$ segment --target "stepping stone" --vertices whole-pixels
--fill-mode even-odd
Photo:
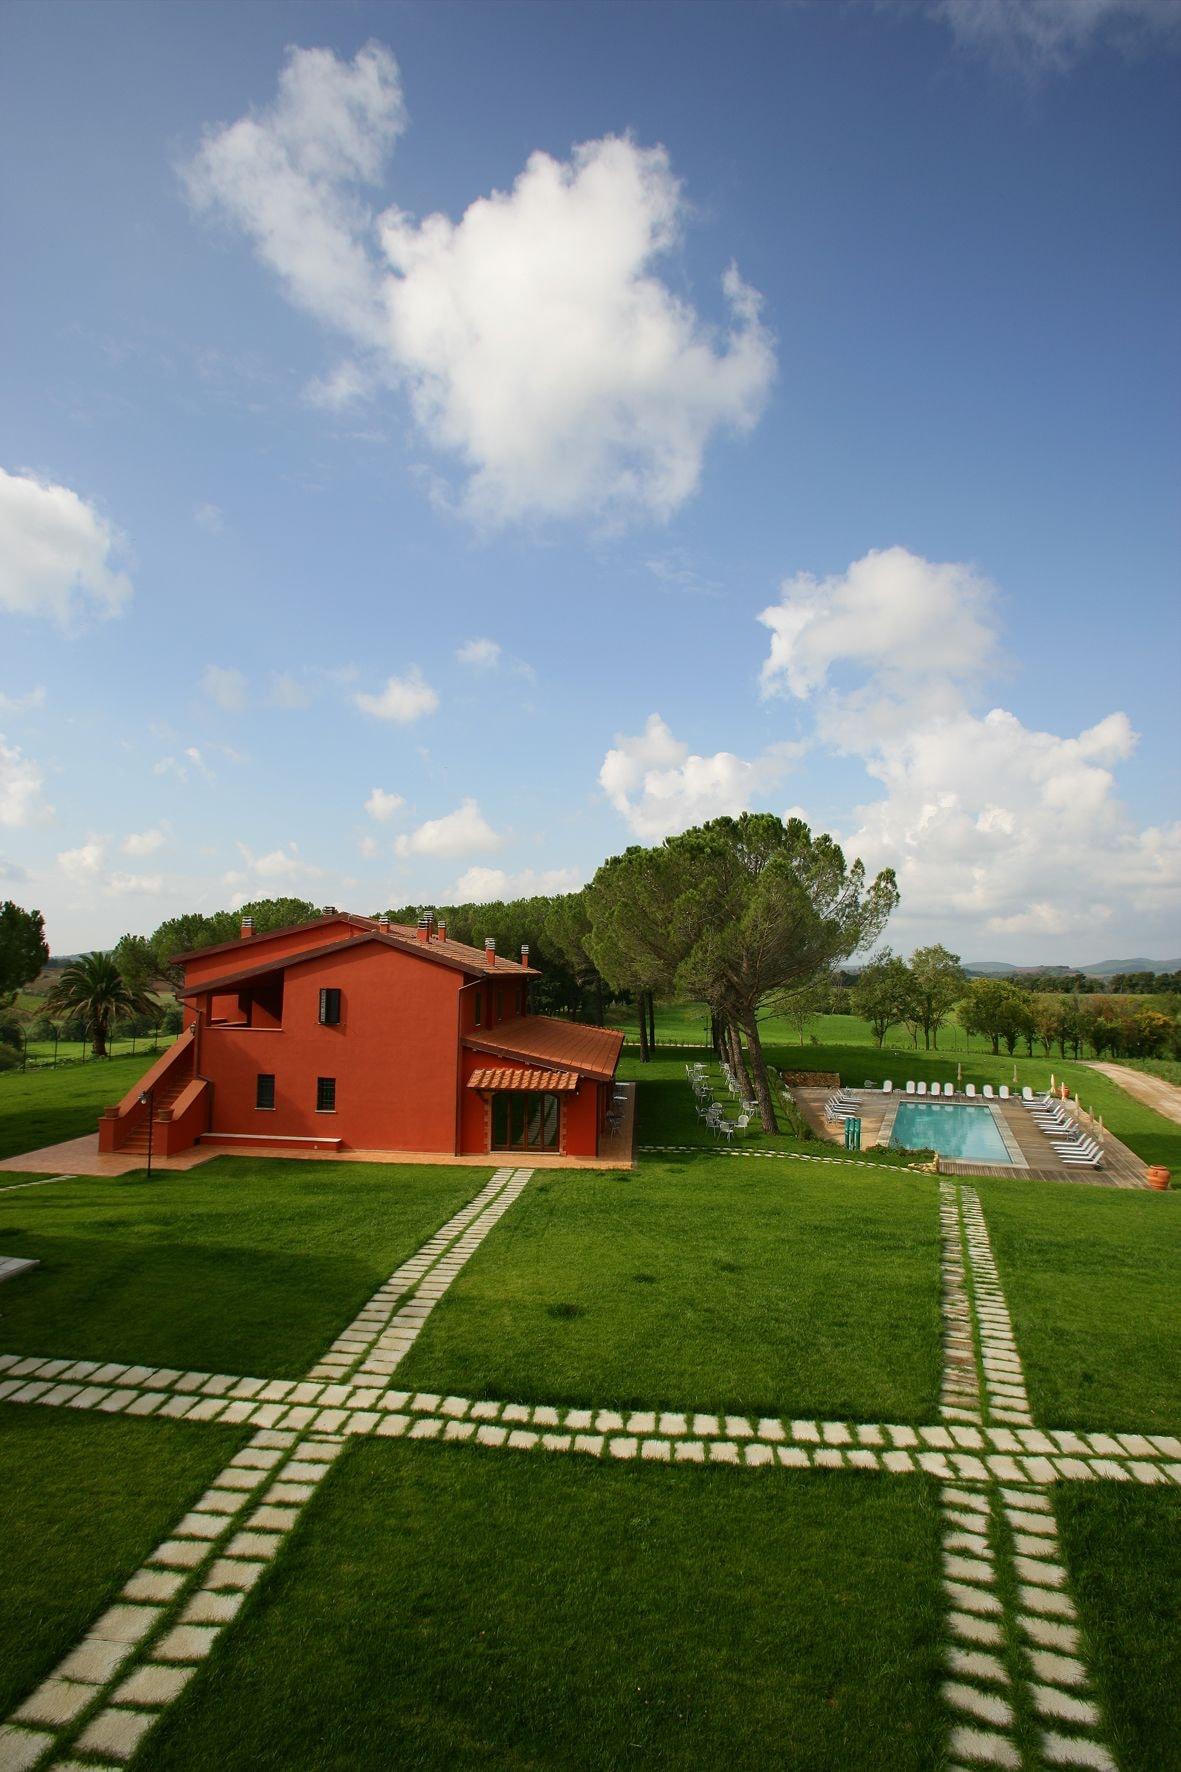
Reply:
[[[52,1678],[43,1683],[14,1713],[14,1719],[18,1722],[38,1723],[60,1727],[74,1720],[95,1698],[95,1686]]]
[[[147,1706],[164,1706],[174,1701],[197,1670],[194,1666],[167,1667],[155,1664],[147,1664],[136,1669],[113,1694],[113,1703]]]
[[[0,1772],[27,1772],[54,1744],[54,1736],[8,1725],[0,1725]]]
[[[190,1662],[202,1660],[209,1654],[219,1634],[220,1627],[206,1627],[191,1625],[177,1625],[155,1647],[153,1654],[155,1659],[171,1662]]]
[[[78,1739],[77,1746],[80,1753],[110,1756],[123,1761],[129,1760],[156,1719],[155,1713],[124,1709],[108,1708],[97,1715]]]

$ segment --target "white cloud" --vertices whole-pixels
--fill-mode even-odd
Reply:
[[[364,804],[364,809],[376,822],[387,822],[405,803],[402,795],[385,791],[379,787],[375,787]]]
[[[10,717],[41,708],[46,704],[46,689],[38,685],[23,695],[13,697],[0,691],[0,715],[6,715]]]
[[[76,883],[93,882],[102,871],[105,859],[105,846],[99,839],[91,839],[72,850],[60,852],[57,857],[58,866],[68,879]]]
[[[1116,795],[1115,769],[1133,755],[1137,740],[1126,714],[1116,711],[1073,737],[1031,728],[1004,707],[977,710],[980,677],[1002,662],[991,589],[972,569],[892,550],[872,554],[822,585],[804,577],[788,581],[782,602],[758,617],[773,635],[763,675],[764,687],[812,704],[818,740],[833,752],[859,759],[882,793],[850,813],[840,840],[870,868],[894,867],[902,893],[898,928],[977,942],[987,936],[1096,936],[1115,914],[1167,939],[1181,909],[1181,826],[1135,827]]]
[[[324,50],[291,50],[272,106],[208,134],[186,174],[191,199],[246,233],[296,304],[352,339],[360,354],[309,392],[330,407],[389,380],[403,383],[424,436],[469,474],[462,505],[485,525],[529,517],[668,515],[696,490],[707,444],[718,429],[748,430],[762,411],[775,372],[774,343],[759,317],[760,300],[731,265],[722,280],[726,322],[714,329],[658,275],[658,267],[678,246],[687,207],[665,150],[612,136],[577,146],[565,162],[535,151],[511,188],[474,200],[457,223],[438,213],[418,222],[395,205],[379,215],[362,188],[378,184],[405,117],[397,66],[387,50],[371,43],[349,64]]]
[[[224,531],[224,513],[217,504],[210,502],[199,504],[194,510],[193,519],[196,524],[210,534],[217,535]]]
[[[373,859],[379,854],[379,845],[376,839],[370,835],[364,835],[359,839],[358,846],[359,853],[366,859]]]
[[[359,692],[352,697],[356,706],[363,712],[376,718],[400,724],[408,724],[436,710],[439,704],[438,694],[425,680],[417,666],[412,666],[404,677],[390,676],[383,690],[375,694]]]
[[[200,682],[201,689],[207,698],[224,711],[231,712],[244,711],[248,701],[248,686],[246,676],[236,667],[222,667],[210,664],[203,673]]]
[[[264,854],[256,854],[244,843],[238,841],[237,846],[243,862],[243,868],[227,871],[223,877],[224,884],[237,887],[255,887],[262,885],[272,888],[325,878],[325,869],[303,860],[297,844],[293,841]],[[233,903],[233,908],[251,897],[249,890],[244,896],[240,893]]]
[[[773,746],[756,759],[748,760],[725,751],[706,756],[691,753],[687,744],[675,738],[660,715],[651,714],[641,735],[617,735],[615,746],[607,752],[599,774],[600,785],[636,836],[652,842],[719,816],[738,814],[782,779],[801,752],[800,745],[786,743]]]
[[[292,675],[285,673],[275,673],[272,677],[269,699],[270,705],[288,711],[300,711],[311,705],[313,698],[311,689]]]
[[[27,474],[10,474],[0,468],[0,609],[12,614],[48,617],[67,629],[86,613],[109,617],[120,614],[134,593],[129,576],[114,563],[121,548],[120,538],[98,511],[71,489]]]
[[[455,656],[459,663],[478,669],[494,669],[501,660],[502,649],[499,643],[489,638],[472,638],[457,649]]]
[[[216,779],[214,772],[208,765],[201,750],[195,746],[184,747],[181,757],[170,755],[160,758],[153,767],[153,773],[159,776],[173,775],[180,781],[186,781],[191,774],[196,774],[206,781],[211,782]]]
[[[799,699],[824,686],[834,665],[863,666],[886,687],[903,680],[910,694],[920,679],[957,682],[985,671],[995,662],[995,636],[989,624],[994,596],[993,587],[970,567],[957,563],[932,563],[899,546],[872,551],[841,574],[818,580],[805,572],[783,582],[781,600],[757,617],[772,633],[771,650],[761,670],[764,692],[785,688]]]
[[[562,868],[546,870],[527,869],[512,873],[497,868],[475,865],[466,870],[454,883],[451,896],[455,903],[486,903],[538,896],[549,896],[575,891],[582,883],[583,876],[577,868]]]
[[[1094,45],[1107,40],[1125,52],[1137,52],[1178,37],[1181,15],[1174,0],[935,0],[930,14],[948,25],[960,46],[985,53],[998,62],[1034,76],[1068,71]]]
[[[457,857],[495,849],[503,841],[487,822],[474,799],[469,797],[464,799],[456,810],[440,818],[426,821],[409,834],[398,836],[394,847],[399,856]]]
[[[165,831],[158,828],[152,828],[139,833],[131,833],[124,840],[121,846],[123,853],[137,857],[145,856],[153,853],[163,846],[167,839]]]
[[[39,765],[31,758],[24,755],[19,747],[7,745],[0,734],[0,826],[23,827],[52,817],[53,809],[44,799],[44,775]]]
[[[4,880],[16,885],[24,885],[30,878],[27,869],[8,858],[0,854],[0,879]]]
[[[107,877],[103,889],[108,896],[156,896],[163,890],[164,878],[161,874],[149,875],[142,875],[120,872],[114,872]]]

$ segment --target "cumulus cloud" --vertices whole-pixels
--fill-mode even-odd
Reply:
[[[499,643],[489,638],[472,638],[457,649],[455,656],[459,663],[478,669],[494,669],[499,662],[502,654],[502,649]]]
[[[93,881],[102,871],[105,859],[105,848],[103,843],[96,839],[90,839],[85,843],[71,850],[60,852],[57,857],[58,868],[71,882],[80,883]]]
[[[152,828],[139,833],[131,833],[124,840],[121,846],[123,853],[137,857],[145,856],[155,852],[164,845],[167,839],[165,830]]]
[[[96,508],[71,489],[27,474],[11,474],[0,468],[0,609],[12,614],[47,617],[66,630],[87,614],[110,618],[121,613],[133,595],[132,581],[117,563],[122,541]]]
[[[895,867],[903,895],[898,926],[970,937],[1096,933],[1114,916],[1134,916],[1166,937],[1168,918],[1181,912],[1181,825],[1137,829],[1116,794],[1116,768],[1133,756],[1137,739],[1126,713],[1113,712],[1073,737],[1029,727],[1010,710],[979,704],[981,667],[1004,663],[992,588],[967,565],[929,562],[898,548],[869,554],[843,574],[820,583],[804,577],[788,580],[782,600],[758,617],[773,637],[763,671],[764,691],[806,702],[814,712],[816,740],[834,752],[859,759],[881,795],[853,809],[840,838],[872,868]]]
[[[660,715],[653,712],[640,735],[617,735],[615,746],[606,753],[598,779],[614,808],[625,818],[634,834],[646,841],[655,841],[710,819],[742,812],[781,780],[803,749],[793,742],[775,745],[753,760],[723,750],[707,756],[691,753],[688,745],[676,738]]]
[[[387,821],[405,804],[403,796],[375,787],[364,804],[365,810],[374,821],[383,822]]]
[[[273,673],[268,700],[271,705],[285,711],[300,711],[311,705],[313,698],[312,690],[305,684],[290,674],[284,673]]]
[[[475,865],[466,870],[454,883],[451,896],[456,903],[489,903],[536,896],[549,896],[575,891],[582,883],[583,876],[577,868],[561,868],[546,870],[525,869],[515,873],[485,866]]]
[[[1093,46],[1107,41],[1126,53],[1140,52],[1157,45],[1175,44],[1181,36],[1181,14],[1174,0],[935,0],[930,13],[949,27],[961,48],[984,53],[996,62],[1033,76],[1069,71]]]
[[[246,708],[248,700],[248,684],[244,673],[235,667],[223,667],[210,664],[203,673],[200,682],[202,693],[218,707],[227,712],[239,712]]]
[[[242,842],[236,844],[243,863],[241,868],[228,871],[223,875],[224,884],[242,889],[231,901],[232,909],[249,900],[255,889],[261,886],[274,890],[324,878],[326,870],[302,859],[297,843],[293,842],[258,855]]]
[[[31,758],[24,755],[19,746],[9,746],[0,734],[0,826],[24,827],[51,817],[54,809],[44,799],[44,774],[39,765]]]
[[[371,835],[363,835],[358,842],[358,851],[364,859],[373,859],[379,854],[379,845],[376,839]]]
[[[173,775],[179,781],[185,781],[194,773],[209,783],[216,779],[214,772],[209,766],[201,750],[195,746],[184,747],[181,757],[170,755],[161,758],[153,765],[153,773],[159,776]]]
[[[387,380],[403,384],[423,435],[467,474],[462,507],[485,525],[532,517],[648,515],[663,519],[695,492],[709,440],[720,430],[747,431],[760,415],[775,373],[774,344],[760,316],[760,299],[732,265],[721,279],[725,321],[712,327],[658,273],[680,240],[687,205],[665,150],[612,136],[578,145],[567,160],[533,152],[511,188],[475,199],[457,222],[439,213],[418,221],[395,205],[380,213],[366,191],[377,185],[406,117],[397,67],[387,50],[371,43],[349,64],[325,50],[291,50],[272,106],[208,133],[185,176],[191,200],[245,233],[295,303],[353,341],[357,354],[309,392],[320,404],[339,406]]]
[[[474,798],[468,797],[452,812],[437,819],[425,821],[412,832],[398,837],[395,844],[395,851],[401,858],[419,855],[441,858],[457,857],[497,849],[502,840],[485,819]]]
[[[399,724],[409,724],[437,709],[439,701],[436,691],[428,684],[417,666],[412,666],[405,676],[390,676],[382,690],[375,694],[357,692],[353,698],[355,705],[363,712],[375,718]]]

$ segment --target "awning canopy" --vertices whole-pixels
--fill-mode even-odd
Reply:
[[[579,1081],[578,1072],[520,1067],[495,1067],[475,1070],[468,1081],[468,1087],[479,1090],[562,1093],[576,1091]]]

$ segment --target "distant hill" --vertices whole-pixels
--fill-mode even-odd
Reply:
[[[1120,973],[1129,973],[1150,971],[1156,973],[1170,973],[1181,969],[1181,959],[1158,961],[1143,958],[1113,960],[1084,966],[1078,969],[1090,976],[1105,977]]]
[[[1141,972],[1170,973],[1181,969],[1181,960],[1156,961],[1143,958],[1133,958],[1107,961],[1078,967],[1058,965],[1035,965],[1019,966],[1011,963],[990,961],[978,962],[969,961],[964,963],[964,970],[969,976],[1004,977],[1031,972],[1064,975],[1076,972],[1095,977],[1109,977],[1116,974]]]

